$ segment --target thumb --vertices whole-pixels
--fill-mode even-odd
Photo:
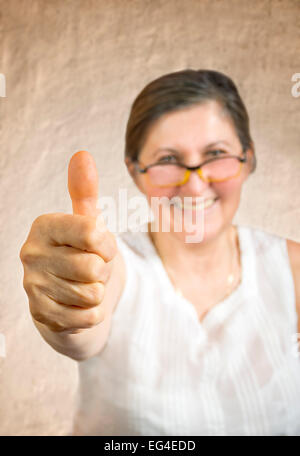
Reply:
[[[91,154],[86,151],[79,151],[74,154],[69,162],[68,173],[68,188],[71,199],[72,200],[73,214],[86,215],[97,217],[100,211],[96,208],[98,196],[98,175],[95,162]]]

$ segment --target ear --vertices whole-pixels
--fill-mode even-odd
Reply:
[[[248,164],[247,169],[247,176],[255,171],[256,167],[256,159],[255,152],[253,144],[252,144],[250,148],[246,150],[247,164]]]
[[[255,171],[257,162],[256,160],[256,156],[254,148],[254,145],[251,150],[251,173],[253,173]]]

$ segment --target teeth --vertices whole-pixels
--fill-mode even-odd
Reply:
[[[175,206],[181,209],[187,209],[194,210],[201,209],[202,207],[205,209],[211,206],[212,206],[215,201],[215,198],[210,198],[212,199],[206,199],[203,205],[203,201],[198,204],[194,203],[186,203],[188,202],[183,203],[182,201],[175,202]]]

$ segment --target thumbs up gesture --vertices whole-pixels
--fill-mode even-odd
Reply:
[[[98,178],[96,166],[92,157],[88,152],[80,151],[73,155],[69,163],[68,176],[68,188],[72,202],[73,214],[54,213],[41,215],[33,223],[29,234],[20,252],[20,256],[24,269],[24,276],[23,285],[28,296],[30,311],[34,321],[47,326],[52,332],[59,333],[67,332],[76,333],[99,324],[105,320],[105,307],[103,303],[106,290],[106,286],[110,279],[113,268],[113,261],[118,251],[114,235],[109,232],[103,221],[100,211],[96,208],[98,195]]]
[[[68,187],[70,196],[72,201],[73,211],[74,214],[85,215],[89,215],[93,217],[97,216],[97,211],[96,207],[98,195],[98,175],[95,163],[91,155],[85,151],[81,151],[74,154],[69,163],[68,176]]]

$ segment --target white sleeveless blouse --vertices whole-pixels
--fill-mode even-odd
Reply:
[[[239,225],[238,230],[241,253],[242,281],[232,294],[212,308],[200,323],[193,304],[177,294],[151,241],[146,232],[124,233],[117,237],[118,246],[125,259],[127,275],[126,285],[113,315],[110,335],[106,345],[100,354],[80,363],[80,402],[74,428],[74,435],[136,436],[259,435],[300,435],[300,359],[297,353],[297,318],[293,280],[285,239],[261,230]]]

